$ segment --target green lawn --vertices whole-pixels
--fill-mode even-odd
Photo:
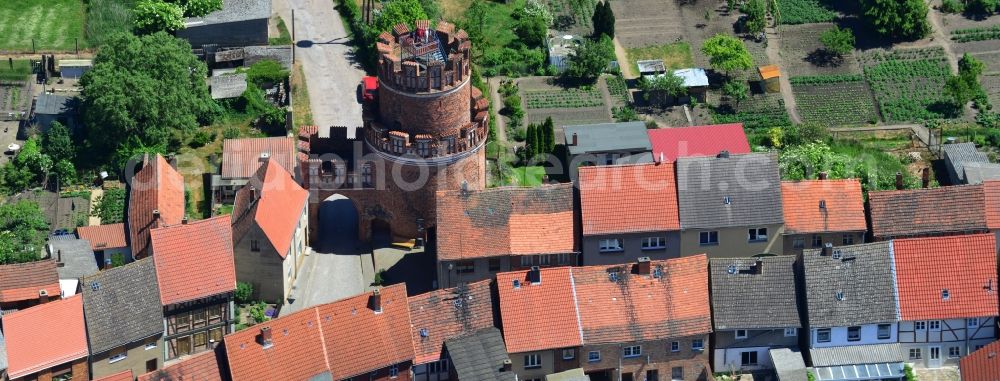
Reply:
[[[545,169],[540,166],[531,166],[527,167],[518,167],[511,169],[514,176],[513,183],[522,186],[530,186],[532,187],[541,185],[545,174]]]
[[[30,62],[29,60],[13,60],[13,67],[11,67],[11,62],[7,60],[0,61],[0,80],[5,80],[18,81],[25,80],[32,73]]]
[[[86,41],[83,37],[85,13],[83,4],[81,0],[1,0],[0,5],[0,51],[6,50],[26,52],[31,52],[33,39],[35,43],[35,48],[39,51],[73,51],[78,38],[82,49],[86,45]]]
[[[639,72],[636,61],[641,60],[647,60],[662,59],[666,68],[671,69],[680,69],[693,67],[693,60],[690,45],[686,42],[678,42],[661,45],[638,48],[631,48],[627,49],[627,55],[635,73]]]

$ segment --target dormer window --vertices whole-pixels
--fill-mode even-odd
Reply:
[[[820,200],[819,203],[819,209],[824,210],[827,208],[826,201],[824,200]]]
[[[723,202],[726,205],[730,205],[732,201],[730,196],[725,196]]]
[[[836,300],[840,301],[844,301],[846,298],[846,297],[843,291],[837,291],[835,295]]]

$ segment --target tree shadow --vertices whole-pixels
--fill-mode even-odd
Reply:
[[[871,25],[862,18],[855,16],[841,17],[835,21],[838,27],[851,30],[855,37],[856,42],[854,47],[858,50],[883,49],[887,49],[891,48],[894,41],[891,39],[883,36]]]
[[[820,67],[840,67],[844,62],[844,58],[843,56],[829,51],[824,48],[818,48],[807,55],[803,60],[810,63],[813,65]]]

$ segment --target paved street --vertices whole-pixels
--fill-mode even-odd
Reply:
[[[356,91],[364,72],[349,59],[352,55],[347,32],[336,11],[332,0],[275,0],[273,5],[275,12],[283,18],[290,29],[292,28],[291,9],[295,10],[295,21],[296,59],[302,63],[310,98],[313,120],[318,126],[360,126],[362,122],[362,112]],[[321,128],[321,134],[326,134],[327,130]]]

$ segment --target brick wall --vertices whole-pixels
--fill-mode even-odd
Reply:
[[[86,380],[90,379],[89,370],[86,358],[82,358],[72,362],[71,369],[72,367],[72,378],[77,379]],[[20,378],[10,380],[13,381],[29,380],[44,381],[52,381],[53,371],[58,372],[65,368],[63,364],[52,368],[46,369],[37,373]]]
[[[411,94],[396,90],[386,86],[381,86],[379,90],[379,109],[381,114],[379,120],[390,130],[402,130],[411,134],[428,134],[439,137],[456,134],[459,128],[471,121],[471,112],[470,101],[471,97],[469,80],[455,89],[443,92],[424,94]]]
[[[610,370],[617,375],[619,367],[622,373],[633,373],[633,380],[644,380],[648,370],[656,370],[660,380],[670,380],[672,369],[677,366],[683,369],[683,380],[688,381],[697,381],[706,380],[705,375],[712,373],[705,369],[709,367],[708,344],[708,334],[681,338],[674,338],[654,341],[598,345],[584,345],[579,355],[581,365],[586,372],[591,372],[603,370]],[[626,358],[622,358],[622,348],[633,345],[641,346],[641,356]],[[705,350],[697,351],[691,349],[691,340],[701,338],[705,346]],[[600,351],[600,361],[589,362],[589,351]],[[672,352],[670,345],[672,341],[677,341],[681,344],[678,352]]]

